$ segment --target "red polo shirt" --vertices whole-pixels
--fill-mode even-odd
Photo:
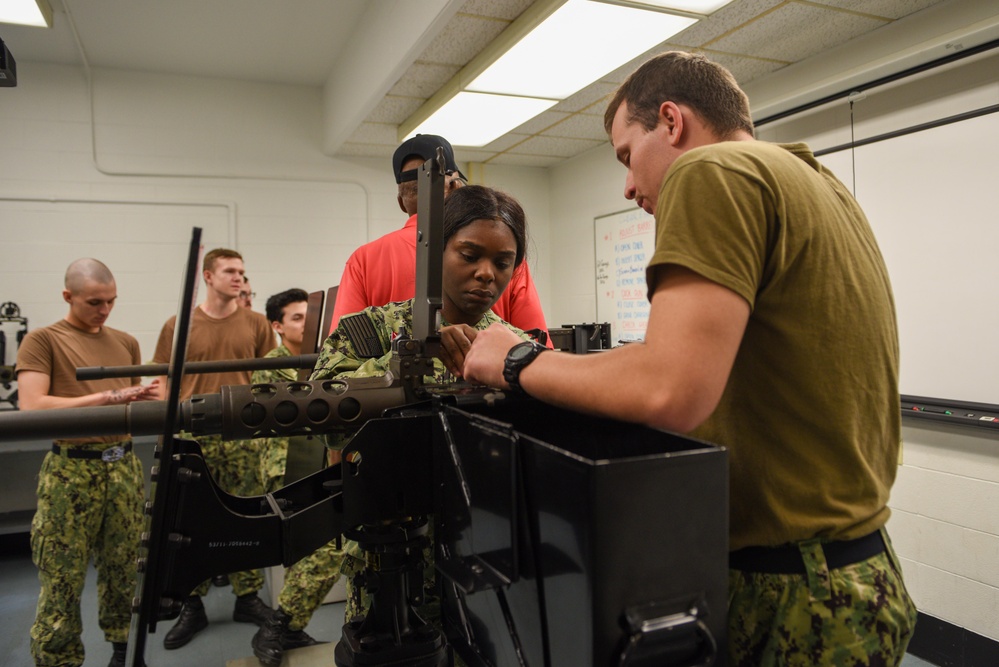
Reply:
[[[411,299],[415,294],[416,238],[417,216],[412,215],[403,228],[385,235],[358,248],[347,261],[338,289],[331,326],[333,331],[342,316],[358,312],[366,307],[383,305],[390,302]],[[497,316],[523,330],[538,329],[548,332],[540,302],[526,260],[514,272],[509,284],[492,308]]]

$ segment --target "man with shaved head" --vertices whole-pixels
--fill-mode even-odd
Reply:
[[[42,463],[37,492],[38,504],[31,528],[32,555],[42,585],[35,620],[30,632],[30,649],[36,666],[84,664],[80,600],[89,561],[92,557],[98,572],[99,624],[113,649],[110,667],[125,665],[138,544],[142,527],[143,474],[128,434],[120,433],[56,441]],[[117,378],[86,381],[76,381],[76,367],[102,365],[134,365],[142,362],[138,343],[133,336],[105,325],[117,297],[115,281],[108,267],[96,259],[84,258],[71,263],[66,272],[62,298],[70,305],[64,320],[29,333],[19,347],[16,368],[21,409],[28,410],[124,404],[158,397],[156,383],[142,387],[137,379]]]

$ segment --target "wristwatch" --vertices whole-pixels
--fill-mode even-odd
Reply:
[[[526,341],[516,345],[508,351],[504,364],[503,377],[513,391],[525,393],[519,383],[519,377],[522,370],[540,354],[549,348],[534,341]]]

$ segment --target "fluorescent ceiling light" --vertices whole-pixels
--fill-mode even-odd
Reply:
[[[52,27],[52,11],[47,0],[1,0],[0,5],[0,23],[7,23],[41,27]]]
[[[553,106],[559,100],[509,96],[468,92],[460,92],[407,135],[407,139],[418,133],[442,135],[455,145],[470,146],[483,146]]]
[[[399,126],[398,137],[402,140],[418,132],[440,134],[449,138],[453,145],[483,146],[540,113],[659,45],[732,0],[537,0],[495,40]],[[479,105],[474,111],[451,111],[473,100]],[[457,135],[458,123],[469,128],[470,134]],[[496,95],[476,98],[473,93]],[[469,101],[455,102],[457,98],[467,96]],[[440,122],[445,113],[450,120]]]
[[[465,90],[537,97],[564,99],[695,23],[698,19],[653,11],[648,11],[587,0],[570,0],[513,46],[467,86]]]

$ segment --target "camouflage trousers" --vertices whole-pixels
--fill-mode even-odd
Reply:
[[[265,493],[271,493],[283,487],[288,455],[290,437],[280,437],[279,438],[257,439],[251,441],[258,451],[258,477]]]
[[[252,441],[224,441],[217,435],[196,438],[203,452],[205,461],[215,481],[224,492],[240,496],[252,496],[261,495],[265,492],[259,476],[260,456],[259,448],[252,446]],[[239,596],[257,592],[264,586],[264,577],[261,569],[255,569],[249,571],[230,573],[229,577],[234,595]],[[210,586],[210,581],[204,581],[191,594],[202,596],[206,595]]]
[[[108,642],[127,642],[131,614],[131,601],[136,586],[136,561],[143,522],[142,511],[144,484],[140,460],[131,453],[112,463],[97,459],[73,459],[51,452],[46,455],[41,468],[37,490],[38,504],[32,523],[30,539],[33,561],[38,568],[41,587],[35,620],[30,631],[30,650],[36,666],[78,666],[84,663],[80,602],[89,561],[93,558],[97,573],[99,625]],[[105,449],[111,445],[105,444],[85,449]]]
[[[371,599],[366,589],[360,584],[368,564],[368,556],[355,540],[346,540],[342,554],[341,572],[346,579],[346,589],[345,620],[349,622],[366,615],[370,607]],[[423,591],[424,603],[415,609],[422,619],[440,629],[441,615],[440,601],[436,592],[436,577],[432,547],[428,546],[423,549]],[[432,530],[430,534],[432,540]]]
[[[729,606],[728,625],[729,663],[732,667],[842,665],[880,667],[900,664],[915,626],[916,609],[906,590],[899,565],[886,534],[882,530],[886,551],[867,560],[833,570],[828,569],[819,539],[798,543],[806,566],[807,574],[778,574],[729,571]]]
[[[278,606],[291,617],[289,628],[294,631],[305,629],[311,618],[340,577],[340,569],[343,552],[336,548],[336,541],[331,541],[292,565],[286,570],[284,583],[278,598]]]

